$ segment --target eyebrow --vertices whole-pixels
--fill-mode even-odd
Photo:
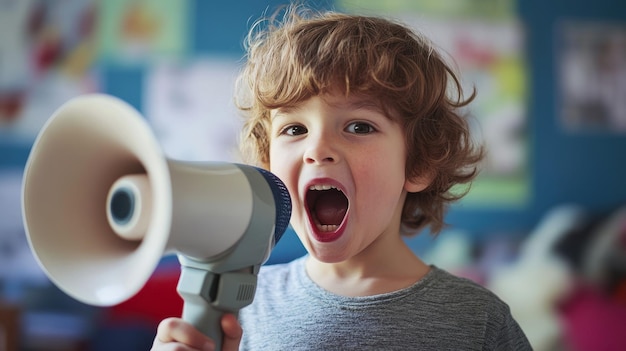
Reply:
[[[359,99],[352,101],[348,101],[347,106],[353,109],[359,109],[372,110],[378,112],[384,112],[382,108],[378,102],[374,99]]]
[[[299,110],[302,110],[301,104],[297,104],[299,105],[284,106],[273,109],[276,111],[275,116],[281,114],[287,114],[295,112]]]
[[[285,107],[281,107],[271,110],[270,113],[270,120],[269,118],[270,123],[271,123],[278,118],[283,117],[288,117],[289,114],[296,112],[301,109],[300,107],[296,106],[283,106]]]
[[[355,110],[367,110],[376,112],[381,113],[390,118],[392,117],[387,115],[384,109],[376,99],[370,98],[361,97],[359,98],[353,98],[342,101],[338,103],[331,103],[326,101],[327,104],[334,106],[344,107]],[[277,111],[271,117],[272,120],[279,116],[283,115],[297,112],[303,109],[301,104],[297,104],[293,105],[282,106],[273,110]]]

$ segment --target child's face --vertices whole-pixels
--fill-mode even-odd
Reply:
[[[379,237],[399,234],[401,212],[407,191],[421,191],[427,184],[407,181],[405,177],[406,154],[404,136],[401,125],[384,115],[367,100],[346,99],[342,94],[311,98],[294,108],[273,110],[270,140],[270,170],[284,181],[292,197],[292,211],[291,224],[309,253],[323,262],[342,262],[360,253]]]

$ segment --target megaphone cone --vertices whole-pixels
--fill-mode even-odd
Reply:
[[[54,283],[71,296],[83,302],[95,305],[112,305],[127,299],[139,291],[153,272],[166,249],[171,224],[172,200],[170,175],[167,163],[157,142],[147,124],[134,108],[110,96],[95,94],[74,99],[61,106],[47,122],[34,143],[25,168],[23,187],[23,216],[28,240],[40,264]],[[152,201],[148,233],[140,240],[127,240],[114,233],[105,215],[108,192],[115,181],[127,174],[148,174]]]

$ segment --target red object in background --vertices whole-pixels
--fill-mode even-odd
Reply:
[[[63,45],[59,34],[54,32],[50,32],[45,35],[36,43],[36,47],[34,49],[34,60],[36,71],[41,72],[48,70],[60,60],[63,54],[63,50],[62,49]]]
[[[616,300],[624,304],[626,304],[626,278],[624,278],[624,280],[617,284],[614,295]]]
[[[579,287],[575,292],[560,308],[563,322],[565,343],[570,351],[621,351],[626,350],[626,303],[603,293],[597,289],[589,287]]]
[[[9,122],[9,123],[15,121],[18,117],[23,107],[24,103],[25,96],[25,92],[21,91],[14,91],[12,92],[4,92],[0,93],[0,121]]]
[[[106,310],[103,322],[104,325],[139,324],[151,328],[155,328],[162,319],[169,317],[180,317],[182,313],[183,303],[182,299],[176,290],[180,273],[180,267],[176,265],[166,267],[162,267],[156,270],[154,274],[137,294],[128,300],[120,304],[111,307]]]

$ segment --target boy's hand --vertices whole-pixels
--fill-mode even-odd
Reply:
[[[151,351],[214,351],[215,345],[213,341],[190,324],[179,318],[167,318],[160,322],[154,342]],[[222,351],[238,351],[243,331],[235,316],[231,314],[226,314],[222,319],[221,324],[224,335],[223,340]]]

